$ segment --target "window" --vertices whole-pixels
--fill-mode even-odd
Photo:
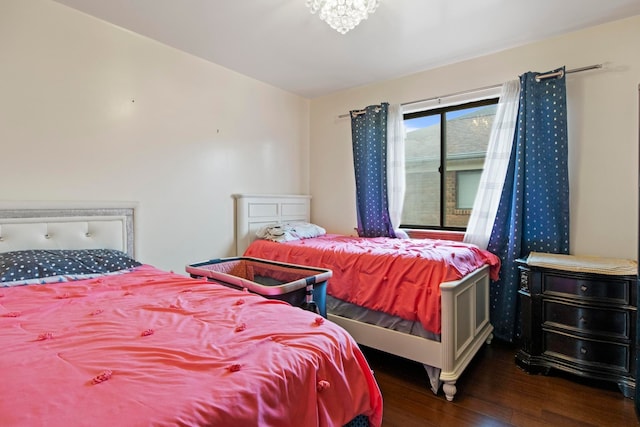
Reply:
[[[405,142],[406,190],[401,227],[416,228],[450,229],[454,230],[465,229],[470,215],[483,166],[498,99],[493,98],[485,100],[447,107],[409,113],[404,115],[404,124],[407,131]]]

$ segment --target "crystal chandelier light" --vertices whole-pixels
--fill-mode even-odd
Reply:
[[[306,0],[306,6],[310,8],[312,15],[320,11],[319,17],[325,21],[333,28],[342,34],[344,34],[355,27],[363,20],[367,19],[368,15],[374,12],[379,4],[379,0]]]

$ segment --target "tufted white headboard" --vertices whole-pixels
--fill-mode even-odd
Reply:
[[[256,239],[256,233],[258,229],[266,225],[295,221],[310,222],[310,195],[275,195],[233,194],[235,200],[236,232],[236,255],[241,256],[252,241]]]
[[[98,249],[103,248],[120,250],[134,258],[134,212],[136,204],[131,202],[10,202],[0,201],[0,252],[34,249]]]

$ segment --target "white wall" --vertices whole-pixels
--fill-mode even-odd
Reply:
[[[162,268],[183,272],[185,264],[207,258],[234,255],[233,193],[307,193],[309,189],[308,163],[309,151],[309,101],[158,43],[47,0],[1,0],[0,15],[0,200],[137,201],[137,258]]]
[[[528,71],[545,71],[565,64],[568,68],[607,62],[607,69],[568,76],[572,240],[572,253],[635,258],[637,241],[638,129],[637,85],[640,81],[640,16],[537,43],[366,87],[357,88],[309,101],[106,23],[49,0],[1,0],[0,9],[0,200],[138,201],[137,256],[144,262],[181,272],[190,261],[233,254],[233,193],[312,193],[313,220],[336,232],[352,233],[356,221],[349,119],[337,119],[342,113],[383,101],[402,103],[500,83]]]
[[[311,104],[311,168],[312,220],[335,232],[352,233],[356,222],[350,120],[337,117],[351,110],[382,102],[404,103],[502,83],[528,71],[543,72],[565,65],[568,69],[605,62],[606,69],[569,75],[567,79],[569,134],[569,164],[571,200],[571,253],[636,259],[638,236],[638,85],[640,81],[640,16],[591,28],[548,40],[365,87],[356,88],[313,100]],[[430,44],[425,42],[424,48],[427,55]]]

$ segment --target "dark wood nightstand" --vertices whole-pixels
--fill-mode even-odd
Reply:
[[[521,347],[516,356],[517,364],[530,373],[548,373],[551,368],[558,369],[588,378],[615,382],[626,397],[635,398],[636,366],[636,307],[637,267],[633,261],[606,258],[584,257],[532,253],[527,259],[518,260],[521,276],[519,295],[521,306],[522,324]]]

